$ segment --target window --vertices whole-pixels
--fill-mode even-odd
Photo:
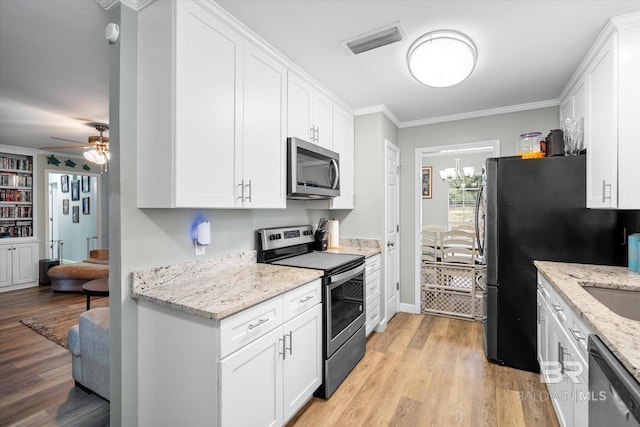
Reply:
[[[475,205],[478,193],[481,183],[482,176],[476,175],[470,178],[470,183],[457,188],[453,185],[449,185],[448,196],[448,225],[449,229],[464,225],[474,227],[475,215]]]

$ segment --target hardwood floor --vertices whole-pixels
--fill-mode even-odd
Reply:
[[[375,333],[367,340],[367,354],[329,400],[314,398],[288,426],[396,426],[400,427],[429,426],[558,426],[550,400],[521,399],[521,391],[535,397],[547,389],[539,381],[539,375],[487,363],[482,346],[480,323],[441,317],[398,313],[392,320],[384,333]],[[0,426],[109,426],[109,403],[96,395],[86,393],[75,387],[71,374],[71,357],[68,351],[18,322],[22,318],[85,301],[84,295],[53,294],[47,286],[16,291],[0,293]]]
[[[559,426],[550,400],[525,398],[520,396],[541,396],[540,392],[546,391],[546,385],[539,383],[539,375],[492,364],[487,362],[482,345],[481,323],[441,317],[398,313],[388,325],[384,333],[375,333],[368,339],[366,355],[329,400],[315,398],[289,423],[287,427],[312,426],[492,426]]]
[[[74,386],[71,371],[71,356],[68,350],[52,342],[20,323],[20,319],[86,301],[84,295],[54,293],[46,286],[0,293],[0,426],[109,426],[109,403],[95,394],[89,394]]]

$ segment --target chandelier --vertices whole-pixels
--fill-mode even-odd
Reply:
[[[460,167],[460,159],[456,157],[455,162],[455,168],[446,168],[439,171],[440,176],[443,182],[445,182],[457,189],[466,187],[473,183],[473,178],[475,171],[474,167]]]

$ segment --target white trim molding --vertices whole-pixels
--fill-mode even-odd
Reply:
[[[378,105],[356,109],[354,111],[354,115],[358,116],[375,113],[381,113],[385,115],[396,127],[401,127],[401,123],[402,124],[395,114],[384,104]]]
[[[155,0],[96,0],[97,3],[104,9],[108,11],[112,9],[119,4],[122,4],[136,11],[140,11],[141,10]]]
[[[416,148],[414,156],[414,169],[413,173],[414,179],[414,226],[413,232],[414,240],[414,280],[415,304],[420,311],[421,307],[421,266],[422,262],[421,249],[422,239],[421,239],[422,217],[422,210],[423,206],[421,194],[421,172],[423,155],[435,155],[444,150],[461,150],[474,148],[491,146],[493,149],[492,157],[500,157],[500,140],[488,140],[469,143],[453,144],[441,146],[425,147]]]
[[[399,128],[406,128],[453,121],[468,119],[497,115],[543,108],[551,107],[559,105],[559,99],[554,99],[552,100],[543,101],[489,109],[476,111],[451,115],[430,118],[400,123]]]

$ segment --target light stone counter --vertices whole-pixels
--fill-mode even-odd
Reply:
[[[625,267],[606,266],[535,261],[535,265],[554,286],[584,321],[588,324],[636,379],[640,382],[640,321],[636,321],[620,316],[598,301],[583,289],[583,285],[629,290],[640,292],[640,274],[631,272]]]
[[[344,238],[340,238],[340,248],[329,248],[327,252],[348,254],[355,255],[362,255],[367,258],[375,255],[381,253],[381,243],[379,239]]]
[[[131,276],[131,296],[136,299],[143,300],[169,307],[202,317],[219,320],[305,284],[322,276],[323,272],[318,270],[296,268],[256,263],[256,251],[244,253],[133,272]]]

